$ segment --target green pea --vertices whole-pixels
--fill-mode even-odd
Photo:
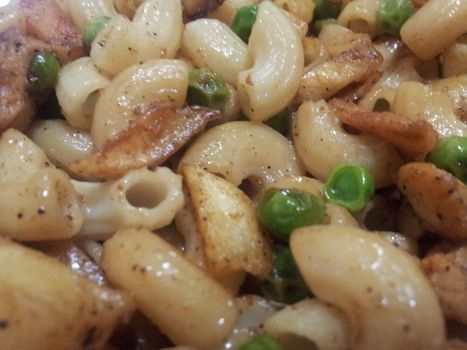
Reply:
[[[187,99],[188,103],[192,105],[199,105],[221,110],[225,105],[229,96],[229,90],[225,83],[218,73],[207,68],[190,70],[189,77]]]
[[[266,335],[261,335],[253,338],[249,341],[241,346],[240,346],[239,350],[285,350],[283,346],[279,343],[270,337]]]
[[[272,117],[265,121],[265,124],[269,126],[274,129],[280,133],[284,135],[288,133],[290,121],[290,116],[291,112],[287,109],[284,109],[284,110],[280,112],[276,115]]]
[[[333,170],[324,187],[324,193],[325,197],[328,201],[345,207],[353,213],[358,212],[365,208],[369,200],[374,193],[375,187],[374,179],[370,172],[363,167],[362,166],[349,164],[340,166]]]
[[[309,296],[309,292],[299,272],[290,250],[288,247],[281,245],[274,246],[273,255],[273,268],[271,274],[262,280],[260,285],[263,295],[268,299],[283,303],[291,304],[299,301]]]
[[[341,8],[341,1],[339,0],[313,0],[316,6],[315,5],[314,14],[314,20],[318,20],[330,18],[337,18],[340,12]]]
[[[381,0],[379,6],[377,14],[377,24],[379,29],[383,34],[387,34],[395,36],[399,36],[400,29],[405,22],[411,17],[414,12],[414,7],[411,0]]]
[[[433,163],[438,167],[451,173],[458,178],[464,183],[467,184],[467,137],[450,137],[440,140],[437,146],[427,157],[427,161]]]
[[[327,19],[318,20],[314,23],[314,27],[315,33],[317,33],[318,34],[326,25],[333,24],[337,23],[337,20],[334,18],[325,18]]]
[[[35,53],[31,59],[29,67],[28,78],[29,89],[33,92],[42,94],[47,92],[52,89],[55,85],[57,81],[60,68],[60,64],[57,58],[53,54],[44,51],[40,51]]]
[[[233,20],[231,27],[234,32],[245,42],[247,43],[251,34],[252,29],[257,17],[258,9],[258,5],[252,5],[246,6],[240,8],[237,12]]]
[[[283,241],[287,242],[293,230],[299,227],[322,223],[325,215],[326,208],[323,200],[307,192],[295,189],[288,189],[268,188],[262,195],[259,200],[256,213],[259,220],[266,229],[277,238]]]
[[[110,22],[111,18],[112,17],[106,16],[99,16],[90,21],[84,29],[82,33],[82,37],[81,37],[84,44],[88,49],[91,47],[92,43],[101,30]]]

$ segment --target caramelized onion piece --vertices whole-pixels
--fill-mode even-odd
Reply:
[[[115,138],[108,140],[99,151],[90,157],[70,164],[69,168],[74,172],[85,177],[100,178],[114,178],[122,175],[131,169],[135,169],[145,166],[156,166],[161,164],[179,149],[196,134],[204,128],[207,123],[220,117],[220,112],[203,107],[193,106],[178,108],[171,105],[164,104],[152,107],[138,119],[132,122],[127,129],[118,134]]]
[[[432,230],[440,235],[449,239],[462,239],[467,238],[467,187],[455,177],[447,172],[437,168],[433,165],[428,163],[414,162],[405,165],[398,170],[398,188],[405,195],[417,214],[421,217],[428,229]]]
[[[435,148],[438,140],[437,132],[433,128],[428,122],[421,120],[413,121],[401,115],[389,112],[370,112],[353,103],[338,99],[332,99],[329,104],[339,118],[341,122],[364,133],[368,133],[376,135],[393,145],[405,154],[411,156],[427,153]]]

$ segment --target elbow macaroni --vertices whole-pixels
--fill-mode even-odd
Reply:
[[[294,133],[294,145],[300,158],[303,162],[307,171],[324,182],[336,166],[345,163],[359,164],[367,168],[374,176],[377,187],[384,187],[393,183],[393,176],[402,163],[401,159],[396,150],[391,145],[372,135],[352,135],[343,130],[338,119],[324,101],[310,102],[303,103],[298,111],[293,127]]]
[[[417,11],[402,27],[400,34],[405,43],[416,55],[425,60],[432,59],[444,49],[450,45],[463,34],[467,32],[467,2],[459,0],[431,0]]]
[[[152,59],[163,58],[173,58],[179,48],[183,29],[181,0],[147,0],[139,6],[132,22],[123,16],[115,16],[109,24],[101,31],[93,42],[91,50],[91,58],[95,65],[110,75],[114,76],[124,69],[132,65],[145,62]]]
[[[0,224],[0,235],[22,241],[29,240],[44,240],[69,238],[78,232],[83,220],[83,210],[80,202],[71,184],[68,176],[61,170],[55,169],[45,155],[43,151],[24,135],[12,128],[3,133],[0,143],[0,207],[4,216]]]
[[[238,77],[237,87],[243,112],[252,120],[263,121],[284,109],[292,100],[299,87],[304,64],[303,50],[300,38],[290,21],[273,3],[267,1],[260,4],[256,21],[251,34],[248,45],[254,59],[254,64],[251,69],[241,72]]]
[[[218,72],[223,79],[231,84],[237,84],[237,77],[240,72],[250,68],[252,60],[246,44],[225,24],[215,19],[199,19],[186,24],[182,41],[182,53],[189,58],[199,67],[206,67]]]
[[[97,238],[108,237],[120,229],[132,227],[142,227],[151,230],[163,227],[171,223],[179,209],[183,206],[184,201],[181,186],[181,178],[167,168],[160,167],[153,171],[144,168],[128,172],[124,177],[113,182],[99,183],[72,181],[73,186],[80,197],[84,207],[84,221],[80,231],[80,235]]]
[[[92,114],[95,100],[93,97],[99,90],[104,88],[109,82],[108,78],[101,73],[93,64],[89,57],[84,57],[68,64],[61,69],[56,88],[56,94],[63,113],[69,123],[74,127],[86,130],[90,129],[92,121]]]

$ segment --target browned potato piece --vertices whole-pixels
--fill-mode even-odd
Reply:
[[[397,185],[400,191],[405,195],[415,211],[429,229],[448,239],[462,239],[467,238],[467,187],[454,176],[443,170],[436,168],[433,164],[417,162],[405,164],[399,169]]]
[[[69,169],[79,175],[94,178],[114,178],[122,175],[132,169],[136,169],[146,166],[160,165],[205,127],[207,123],[220,117],[219,112],[205,107],[193,106],[178,108],[168,103],[154,106],[143,113],[141,117],[132,122],[127,129],[116,135],[116,137],[107,141],[99,151],[90,157],[70,164]]]
[[[271,270],[271,246],[262,232],[257,221],[253,203],[242,191],[223,178],[214,175],[197,166],[185,164],[182,168],[182,174],[190,195],[198,229],[202,235],[208,268],[217,277],[225,272],[236,271],[245,271],[258,276],[265,276]]]
[[[132,304],[126,296],[110,289],[101,287],[84,277],[76,275],[59,262],[36,251],[16,244],[8,240],[0,238],[0,296],[0,348],[9,350],[94,349],[101,349],[106,343],[108,338],[119,321],[132,310]]]

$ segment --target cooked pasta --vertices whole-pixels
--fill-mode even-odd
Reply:
[[[102,30],[93,42],[90,55],[95,65],[110,75],[115,75],[131,65],[158,58],[173,58],[180,46],[182,31],[182,11],[180,0],[147,0],[139,6],[131,22],[124,16],[115,16],[106,28]]]
[[[254,350],[418,350],[467,349],[467,112],[467,0],[0,0],[0,349],[11,350]]]
[[[236,85],[238,74],[251,66],[252,60],[245,43],[225,24],[219,21],[212,19],[200,19],[188,23],[185,28],[182,41],[182,53],[199,67],[206,67],[218,72],[225,81]]]
[[[116,15],[117,13],[115,10],[112,0],[65,0],[67,7],[67,11],[70,15],[74,22],[80,29],[84,29],[87,24],[93,19],[100,16],[107,16],[111,17]]]
[[[453,0],[430,0],[426,5],[420,8],[404,25],[401,29],[401,35],[404,41],[411,50],[418,56],[423,59],[429,59],[433,58],[467,31],[467,23],[465,20],[467,17],[467,4],[465,1]]]
[[[117,230],[130,227],[143,227],[152,230],[166,226],[174,219],[176,213],[183,205],[183,196],[181,190],[181,178],[168,169],[161,167],[154,171],[142,169],[129,172],[122,178],[114,182],[104,183],[97,183],[78,181],[72,181],[73,187],[80,197],[84,207],[84,220],[80,231],[80,235],[100,237],[107,237],[113,234]]]
[[[89,57],[79,59],[69,64],[62,68],[57,84],[56,91],[58,101],[67,120],[73,126],[85,130],[89,130],[92,122],[92,113],[97,93],[107,85],[109,81],[93,64]]]
[[[141,107],[148,103],[161,102],[171,102],[180,107],[185,102],[188,79],[188,66],[184,61],[172,59],[150,60],[144,64],[131,66],[116,76],[97,99],[92,119],[91,132],[93,141],[98,148],[102,146],[105,141],[127,128],[131,120],[137,118],[142,112]]]
[[[392,176],[402,162],[399,155],[392,146],[380,139],[370,135],[352,135],[342,129],[336,117],[324,101],[308,102],[301,105],[294,124],[294,145],[307,170],[314,176],[323,181],[327,179],[333,169],[339,164],[346,163],[354,163],[363,165],[371,171],[379,188],[392,184]]]
[[[377,24],[377,13],[379,4],[379,0],[354,0],[345,6],[341,12],[338,19],[338,23],[356,32],[361,32],[369,34],[372,37],[376,36],[378,31]]]
[[[237,87],[243,112],[252,120],[263,121],[279,112],[290,103],[298,89],[304,63],[303,49],[297,33],[290,22],[278,8],[266,1],[259,5],[257,24],[254,26],[249,45],[255,63],[252,68],[242,72],[238,76]]]

